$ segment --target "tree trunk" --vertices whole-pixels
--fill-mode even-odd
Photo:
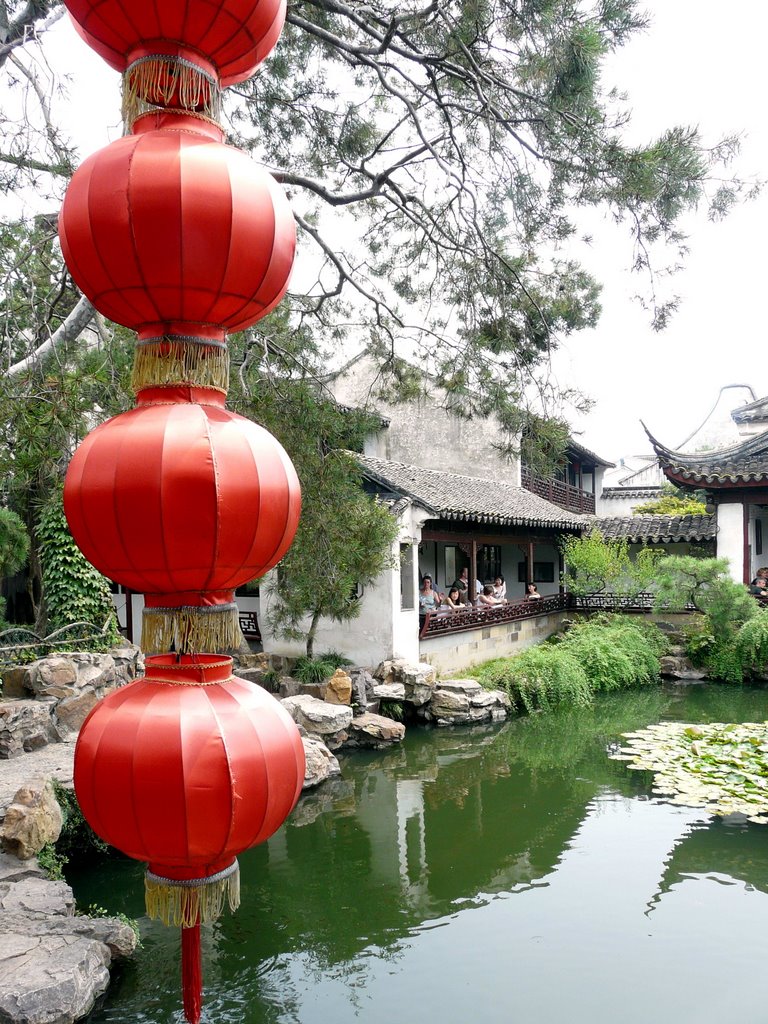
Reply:
[[[308,658],[313,658],[313,653],[314,641],[316,632],[320,617],[320,611],[314,611],[312,617],[309,630],[306,639],[306,654]]]

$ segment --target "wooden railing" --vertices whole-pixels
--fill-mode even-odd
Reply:
[[[493,606],[477,608],[468,607],[453,611],[428,613],[420,631],[420,638],[427,639],[432,636],[449,634],[488,627],[518,620],[532,618],[569,608],[567,595],[558,594],[535,600],[521,600]]]
[[[552,479],[545,479],[534,475],[525,467],[521,468],[521,483],[524,488],[548,500],[562,508],[576,513],[587,514],[595,514],[595,498],[594,494],[560,480]]]
[[[584,612],[593,611],[648,613],[652,611],[655,597],[654,593],[644,592],[630,597],[610,594],[597,594],[582,596],[567,594],[550,595],[537,600],[517,600],[494,606],[477,608],[469,607],[454,611],[428,613],[420,629],[420,639],[485,628],[499,624],[532,618],[560,611]],[[688,604],[685,611],[695,611],[694,605]]]

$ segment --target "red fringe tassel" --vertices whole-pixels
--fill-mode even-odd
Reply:
[[[189,1024],[199,1024],[201,1015],[202,997],[202,970],[201,959],[200,926],[199,921],[195,926],[181,929],[182,981],[183,1003],[185,1017]]]

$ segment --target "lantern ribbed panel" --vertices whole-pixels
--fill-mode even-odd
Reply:
[[[223,398],[215,392],[177,388],[141,392],[139,406],[100,425],[83,440],[70,463],[65,482],[64,503],[70,529],[83,554],[102,574],[132,590],[167,596],[170,604],[197,604],[189,595],[201,592],[229,591],[259,576],[276,564],[287,550],[297,529],[300,507],[300,490],[294,468],[281,445],[263,428],[223,407]],[[191,395],[206,404],[188,400]]]
[[[64,257],[76,283],[103,315],[138,332],[140,338],[201,333],[221,341],[226,331],[241,330],[257,321],[277,305],[287,289],[295,251],[295,225],[288,202],[273,178],[238,150],[182,126],[195,119],[148,116],[140,119],[143,125],[164,124],[118,140],[88,158],[74,174],[60,213],[59,232]]]
[[[274,48],[284,25],[286,0],[182,0],[129,0],[65,0],[65,4],[80,35],[109,65],[121,72],[134,60],[148,54],[168,51],[168,42],[177,44],[179,55],[192,62],[198,54],[217,68],[222,87],[246,80]]]
[[[75,785],[82,811],[92,828],[106,841],[129,856],[149,862],[150,870],[172,879],[197,879],[229,866],[238,853],[266,839],[278,829],[298,798],[304,779],[304,751],[297,727],[280,702],[255,684],[231,676],[231,659],[201,657],[201,661],[227,662],[222,682],[187,685],[164,681],[174,673],[163,668],[173,657],[147,658],[147,676],[111,694],[95,707],[80,730],[75,755]]]

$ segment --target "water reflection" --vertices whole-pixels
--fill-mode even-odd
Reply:
[[[607,697],[592,711],[525,718],[497,728],[410,732],[403,747],[384,754],[358,754],[344,761],[344,777],[305,797],[286,826],[273,839],[241,858],[243,906],[206,933],[206,1022],[247,1024],[382,1021],[394,1012],[405,1021],[421,1019],[426,1008],[446,1022],[463,1021],[468,1013],[485,1022],[609,1021],[618,1013],[622,1020],[706,1021],[716,1000],[689,947],[700,957],[718,956],[740,981],[739,1005],[746,1020],[756,1021],[757,985],[743,970],[756,948],[766,954],[768,859],[765,829],[714,824],[694,811],[652,799],[648,777],[606,757],[606,747],[622,733],[664,718],[745,720],[765,718],[765,692],[698,687],[685,690],[651,690]],[[124,968],[108,1001],[91,1016],[91,1022],[177,1022],[177,936],[146,922],[145,947],[135,963]],[[79,897],[134,915],[141,913],[140,869],[119,861],[99,876],[75,878]],[[746,932],[749,954],[710,946],[700,934],[688,935],[686,922],[727,932],[730,914]],[[702,990],[687,1001],[674,995],[669,963],[674,963],[676,975]],[[637,967],[648,975],[632,1007],[623,1005]]]

